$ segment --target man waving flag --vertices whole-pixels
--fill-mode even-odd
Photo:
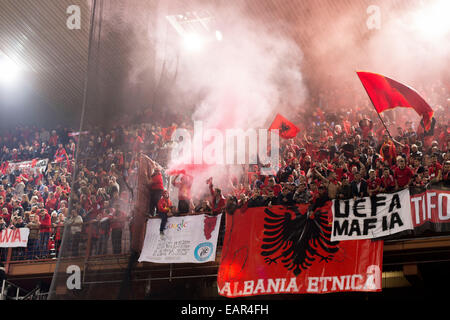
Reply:
[[[291,122],[279,114],[277,114],[269,129],[270,130],[279,130],[279,136],[285,139],[290,139],[295,137],[300,130],[298,127],[297,127]]]
[[[431,120],[433,116],[433,110],[421,96],[412,88],[382,75],[369,72],[357,72],[358,77],[359,77],[377,112],[380,113],[386,110],[398,107],[405,107],[414,109],[423,119],[424,127],[426,131],[429,131],[431,127]]]

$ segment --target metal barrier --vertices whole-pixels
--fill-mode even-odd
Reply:
[[[3,280],[0,293],[0,300],[22,300],[24,296],[31,296],[27,291],[12,283],[7,280]],[[23,294],[23,296],[20,295]]]
[[[5,271],[7,274],[9,265],[16,263],[29,263],[55,260],[59,257],[67,258],[76,257],[82,257],[87,260],[91,257],[125,255],[131,253],[131,238],[130,217],[123,219],[121,228],[104,227],[102,221],[93,221],[85,222],[80,233],[71,233],[70,226],[60,227],[49,234],[40,234],[39,238],[29,242],[27,247],[23,248],[0,248],[0,261],[5,263]],[[218,240],[217,251],[220,252],[222,248],[225,232],[225,223],[221,223]],[[425,191],[427,188],[410,188],[412,194]],[[65,237],[64,250],[61,250],[61,241],[64,233],[70,233]],[[187,214],[174,214],[178,216],[198,215],[202,213],[189,213]],[[151,217],[148,219],[161,219],[158,217]]]

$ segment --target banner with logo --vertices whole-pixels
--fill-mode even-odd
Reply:
[[[409,189],[405,189],[391,194],[379,194],[375,196],[344,200],[333,200],[333,204],[332,208],[333,216],[332,233],[331,240],[336,241],[365,239],[371,239],[384,237],[407,230],[412,230],[413,226],[411,216],[411,206]]]
[[[411,210],[412,220],[414,227],[414,232],[418,234],[427,230],[437,232],[441,232],[450,231],[450,190],[439,185],[432,185],[430,189],[417,193],[411,194]]]
[[[219,233],[220,223],[222,215],[212,216],[203,214],[199,215],[195,215],[175,217],[169,217],[164,232],[164,237],[161,237],[159,232],[161,219],[149,219],[147,223],[147,228],[143,246],[139,262],[145,261],[159,263],[203,263],[215,260],[216,255],[217,241]]]
[[[313,293],[320,294],[350,291],[381,291],[382,267],[383,241],[355,240],[336,242],[331,241],[331,200],[327,205],[309,214],[307,205],[259,207],[238,210],[232,215],[226,215],[226,230],[218,276],[218,291],[220,295],[228,297],[237,297],[274,294],[296,294]]]
[[[0,248],[17,247],[27,247],[27,243],[30,229],[26,228],[11,229],[7,228],[9,229],[5,229],[0,232]]]

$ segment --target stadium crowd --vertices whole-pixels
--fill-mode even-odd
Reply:
[[[312,101],[307,111],[289,118],[302,130],[295,138],[281,141],[279,170],[271,175],[262,175],[260,169],[264,164],[244,166],[244,174],[225,186],[216,185],[212,178],[207,181],[210,193],[200,197],[192,197],[190,188],[195,177],[186,172],[171,177],[166,173],[171,147],[170,134],[176,126],[190,129],[185,120],[178,124],[162,119],[154,119],[148,122],[119,125],[111,129],[91,128],[84,132],[76,132],[60,126],[50,130],[27,126],[19,126],[0,135],[1,184],[0,189],[0,229],[28,228],[30,232],[27,248],[13,248],[15,259],[36,259],[51,258],[51,247],[58,254],[64,232],[69,232],[71,255],[80,255],[80,246],[89,235],[91,254],[106,254],[110,243],[114,255],[123,252],[122,241],[131,217],[130,211],[136,191],[137,155],[142,152],[151,158],[154,169],[149,178],[151,200],[149,215],[162,217],[161,234],[168,216],[172,214],[211,213],[231,212],[238,206],[268,206],[280,204],[306,203],[316,205],[330,199],[360,197],[407,188],[424,188],[431,183],[439,183],[449,188],[450,154],[450,121],[448,114],[450,92],[443,87],[437,91],[433,89],[436,108],[432,128],[427,133],[421,125],[402,118],[402,108],[391,111],[382,116],[387,127],[397,126],[396,132],[388,132],[373,109],[364,102],[353,108],[328,108],[332,103]],[[35,170],[33,159],[49,159],[43,170]],[[168,191],[174,188],[178,189],[178,202],[173,205]],[[22,169],[14,168],[11,164],[31,160],[31,165]],[[7,249],[2,248],[1,259],[5,261]]]

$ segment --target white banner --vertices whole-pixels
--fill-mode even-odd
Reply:
[[[12,247],[27,247],[27,243],[30,230],[26,228],[11,229],[8,228],[3,230],[0,233],[0,246],[1,248]]]
[[[39,159],[35,161],[34,168],[33,165],[33,160],[28,161],[16,162],[12,162],[8,163],[8,168],[12,169],[10,170],[12,171],[18,169],[22,171],[29,171],[35,173],[37,172],[42,173],[45,169],[47,165],[48,161],[48,159]]]
[[[345,200],[333,200],[332,210],[333,214],[332,232],[331,241],[335,241],[378,238],[390,235],[403,231],[413,229],[409,188],[404,190],[390,194],[381,194],[371,197],[360,198]]]
[[[164,232],[164,236],[162,239],[159,232],[161,219],[149,219],[147,223],[147,228],[143,248],[140,257],[138,261],[154,262],[159,263],[203,263],[215,260],[217,243],[221,219],[222,215],[212,216],[203,214],[199,215],[173,217],[169,217]]]

